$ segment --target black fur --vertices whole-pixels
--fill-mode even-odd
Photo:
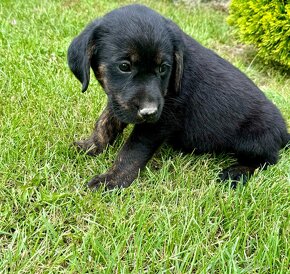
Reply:
[[[280,112],[248,77],[228,62],[187,35],[174,23],[143,5],[130,5],[113,11],[91,23],[71,44],[68,51],[68,62],[72,71],[82,84],[84,92],[89,84],[90,66],[108,96],[108,105],[96,124],[94,132],[88,139],[76,143],[77,147],[92,154],[98,154],[130,123],[136,124],[133,131],[118,155],[113,167],[105,174],[94,177],[88,185],[93,188],[103,184],[108,188],[129,186],[137,176],[139,171],[143,168],[159,146],[166,141],[175,148],[186,151],[207,152],[228,152],[236,155],[238,164],[227,169],[221,174],[221,179],[246,180],[254,169],[277,163],[279,150],[289,141],[289,135]]]

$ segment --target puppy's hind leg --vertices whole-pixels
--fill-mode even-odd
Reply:
[[[108,145],[113,143],[119,133],[121,133],[126,126],[126,124],[119,121],[111,112],[108,105],[107,105],[97,121],[94,129],[90,137],[86,139],[74,142],[74,144],[79,151],[85,151],[89,155],[93,156],[101,153]]]
[[[277,163],[278,157],[278,152],[276,153],[271,154],[273,155],[258,156],[254,156],[250,153],[246,154],[239,154],[238,157],[238,163],[227,168],[222,171],[219,177],[223,181],[231,180],[231,187],[236,188],[237,184],[240,183],[245,184],[257,168],[264,169],[265,169],[270,165]]]

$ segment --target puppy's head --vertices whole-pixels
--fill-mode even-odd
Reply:
[[[176,25],[152,10],[140,5],[131,5],[113,11],[87,26],[83,32],[73,40],[68,51],[68,62],[72,71],[82,84],[84,93],[89,85],[90,67],[92,68],[96,77],[104,89],[108,97],[110,106],[115,114],[122,122],[127,123],[156,122],[160,118],[164,103],[164,99],[167,93],[175,93],[179,91],[182,74],[183,58],[183,50],[180,31]]]

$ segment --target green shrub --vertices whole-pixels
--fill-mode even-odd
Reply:
[[[267,60],[274,60],[290,68],[290,4],[288,0],[232,0],[230,6],[230,14],[228,18],[228,23],[235,27],[239,36],[242,41],[248,44],[253,44],[258,50],[258,54]]]

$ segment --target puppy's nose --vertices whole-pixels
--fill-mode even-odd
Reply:
[[[144,107],[140,109],[139,109],[138,113],[140,117],[146,120],[152,120],[157,117],[156,116],[158,111],[158,107],[156,106],[147,106],[149,107]]]

